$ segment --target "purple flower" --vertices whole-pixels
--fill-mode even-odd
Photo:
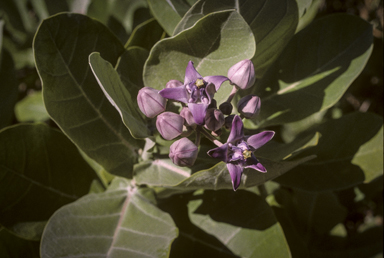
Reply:
[[[169,156],[173,163],[176,165],[183,167],[192,167],[195,162],[197,158],[198,152],[198,147],[191,141],[187,138],[181,138],[181,139],[174,142],[170,147],[170,151]]]
[[[251,168],[264,173],[267,172],[266,168],[257,160],[253,153],[257,149],[267,143],[275,134],[273,131],[266,131],[250,136],[244,136],[243,129],[243,124],[240,117],[236,115],[233,120],[230,134],[226,143],[219,147],[208,151],[208,155],[214,158],[217,158],[227,163],[227,167],[231,177],[233,188],[236,191],[240,184],[241,180],[241,176],[244,168]]]
[[[250,87],[254,84],[256,79],[254,67],[252,61],[246,59],[237,63],[231,67],[228,71],[228,78],[230,79],[231,83],[244,90],[249,88]]]
[[[165,110],[166,104],[166,99],[164,98],[160,95],[158,90],[149,87],[145,87],[141,89],[140,89],[137,96],[137,101],[139,108],[144,115],[150,118],[153,118]]]
[[[214,93],[219,89],[221,85],[224,81],[228,80],[228,78],[224,76],[210,76],[202,77],[195,69],[192,61],[189,61],[186,69],[184,83],[183,85],[175,87],[168,87],[164,89],[159,92],[162,97],[182,102],[187,103],[189,108],[196,123],[203,126],[207,109],[213,98]]]

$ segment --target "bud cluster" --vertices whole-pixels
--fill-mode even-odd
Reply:
[[[138,106],[143,114],[149,118],[156,118],[156,129],[165,140],[173,140],[178,137],[181,139],[174,142],[170,147],[170,151],[169,156],[173,163],[179,166],[192,166],[195,162],[197,157],[201,134],[213,141],[221,134],[222,128],[230,128],[235,115],[232,113],[233,109],[231,102],[237,91],[250,88],[255,82],[255,75],[253,63],[249,60],[243,60],[232,66],[228,71],[227,76],[207,76],[203,77],[198,73],[194,67],[193,62],[188,63],[186,70],[184,83],[177,80],[171,80],[166,84],[164,89],[159,91],[149,87],[145,87],[140,90],[137,97]],[[237,109],[241,117],[249,119],[256,117],[260,109],[260,98],[254,95],[249,95],[244,97],[238,102]],[[233,89],[227,100],[218,106],[214,96],[224,81],[227,81],[233,86]],[[178,114],[166,110],[167,105],[167,101],[173,101],[180,102],[182,106]],[[186,133],[195,131],[195,143],[186,137],[180,138],[182,136],[191,135]]]

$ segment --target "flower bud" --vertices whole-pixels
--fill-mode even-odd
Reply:
[[[164,98],[158,93],[159,91],[155,89],[149,87],[145,87],[141,89],[140,89],[137,96],[137,102],[140,109],[142,113],[146,116],[150,118],[152,118],[164,111],[166,106],[166,99]]]
[[[166,84],[166,88],[175,88],[183,85],[183,83],[177,80],[171,80]]]
[[[231,103],[227,102],[222,103],[219,107],[220,111],[225,115],[230,115],[232,112],[233,107]]]
[[[253,64],[250,60],[246,59],[237,63],[231,67],[228,71],[228,78],[230,79],[231,83],[244,90],[250,87],[254,84],[256,79],[255,77],[255,73]]]
[[[250,119],[258,115],[260,111],[261,103],[260,99],[258,96],[254,95],[248,95],[239,100],[237,107],[240,114],[246,118]]]
[[[225,120],[223,113],[221,111],[217,109],[212,108],[207,110],[205,118],[205,127],[208,129],[212,131],[216,131],[220,129],[224,124]]]
[[[157,129],[164,139],[169,140],[171,140],[175,138],[181,134],[183,129],[184,119],[184,118],[179,115],[175,113],[169,112],[166,112],[162,113],[157,117],[156,124]]]
[[[183,107],[181,111],[180,112],[180,116],[182,116],[185,120],[188,125],[193,127],[196,126],[196,123],[191,112],[188,107]]]
[[[170,147],[170,151],[169,156],[173,163],[176,165],[183,167],[189,167],[193,165],[196,160],[198,153],[198,147],[191,141],[187,138],[182,138],[182,139],[175,141]]]

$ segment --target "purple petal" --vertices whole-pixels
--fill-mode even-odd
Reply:
[[[252,153],[252,157],[247,159],[245,168],[251,168],[256,170],[260,172],[266,173],[267,171],[265,167],[259,162],[253,154]]]
[[[205,118],[207,109],[209,105],[210,104],[198,103],[200,104],[192,103],[188,103],[188,106],[196,123],[203,126]]]
[[[236,191],[239,186],[241,182],[241,176],[243,171],[243,167],[238,165],[235,165],[231,163],[227,163],[227,168],[230,174],[232,181],[232,183],[234,191]]]
[[[186,103],[188,102],[188,98],[185,84],[181,86],[174,88],[166,88],[160,91],[159,94],[164,98],[170,99]]]
[[[228,77],[222,76],[207,76],[203,78],[203,80],[209,83],[211,83],[215,85],[215,88],[217,92],[223,82],[230,79],[226,78]]]
[[[199,78],[202,78],[202,76],[198,73],[194,67],[194,65],[192,61],[189,61],[187,66],[185,74],[184,85],[188,84],[194,81]]]
[[[234,142],[238,140],[243,139],[244,135],[243,130],[243,123],[240,117],[236,115],[233,120],[232,122],[232,126],[230,134],[228,138],[227,142]]]
[[[222,161],[227,162],[228,160],[227,161],[228,154],[227,156],[228,150],[228,144],[223,144],[222,146],[209,150],[207,154],[210,156],[214,158],[220,159]]]
[[[210,104],[211,102],[212,98],[213,99],[215,92],[216,94],[216,88],[215,90],[214,84],[208,84],[205,89],[205,91],[208,97],[209,101]]]
[[[265,144],[272,139],[275,133],[274,131],[266,131],[250,136],[247,140],[247,144],[254,149],[251,151],[253,151],[259,148]]]

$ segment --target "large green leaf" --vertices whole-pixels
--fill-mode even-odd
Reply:
[[[257,119],[260,126],[282,124],[300,120],[316,112],[327,109],[335,104],[341,97],[349,86],[363,69],[372,51],[372,29],[371,25],[358,17],[341,14],[327,16],[318,20],[303,30],[296,34],[285,50],[283,55],[279,58],[280,62],[268,75],[255,85],[252,92],[262,97],[262,111]]]
[[[95,179],[96,175],[92,169],[82,158],[76,147],[62,133],[43,124],[22,124],[6,128],[0,132],[0,224],[26,238],[36,239],[34,235],[26,232],[31,232],[31,227],[43,227],[44,223],[40,226],[35,223],[47,220],[58,208],[79,198],[88,193],[91,182]]]
[[[155,89],[163,89],[168,81],[174,79],[184,81],[185,69],[190,60],[194,62],[195,68],[199,71],[202,76],[217,75],[226,75],[229,68],[236,63],[244,59],[250,58],[254,55],[255,49],[255,44],[254,37],[250,28],[241,16],[236,11],[222,11],[207,15],[191,28],[175,36],[160,41],[153,47],[149,57],[144,68],[144,84]],[[227,98],[232,88],[228,85],[224,85],[216,94],[215,98],[219,103]]]
[[[307,191],[316,191],[337,190],[347,188],[364,182],[368,182],[383,174],[383,139],[382,118],[376,115],[368,113],[353,113],[336,120],[331,120],[307,132],[311,135],[314,131],[318,131],[322,136],[319,141],[318,145],[308,149],[301,154],[308,155],[316,154],[317,158],[299,166],[290,172],[276,179],[281,184],[301,189]]]
[[[255,66],[255,73],[258,78],[262,77],[268,68],[277,58],[294,33],[296,28],[298,17],[297,12],[297,6],[294,0],[287,0],[283,1],[277,0],[265,0],[261,1],[247,0],[200,0],[187,12],[176,28],[174,34],[180,33],[182,31],[193,26],[201,18],[210,13],[223,10],[236,9],[242,15],[244,19],[249,25],[254,35],[257,46],[257,50],[255,55],[252,60]]]
[[[134,102],[137,103],[137,95],[139,90],[144,87],[143,79],[142,75],[143,73],[143,69],[144,65],[149,53],[146,49],[139,47],[129,47],[119,59],[115,69],[118,72],[120,79],[124,85],[129,91],[131,95]]]
[[[241,257],[291,257],[289,249],[282,229],[276,219],[271,208],[263,198],[253,193],[246,191],[235,192],[228,190],[221,190],[219,191],[205,191],[201,195],[201,191],[195,192],[195,200],[189,202],[188,207],[190,219],[197,226],[216,237],[235,254]]]
[[[111,104],[117,109],[125,125],[130,131],[133,137],[138,138],[145,138],[151,135],[142,114],[139,112],[138,107],[133,104],[137,102],[132,100],[137,96],[131,96],[130,89],[124,86],[117,72],[108,61],[104,60],[100,55],[100,53],[92,53],[89,57],[89,63],[94,74],[101,88]]]
[[[163,30],[156,20],[152,18],[137,26],[132,33],[125,47],[128,48],[134,46],[138,46],[146,49],[149,51],[158,40],[160,40],[163,35]]]
[[[85,16],[77,14],[63,13],[52,17],[44,21],[40,26],[34,41],[34,50],[37,68],[43,83],[43,97],[48,112],[52,118],[72,141],[90,157],[95,160],[109,172],[115,174],[131,178],[133,164],[137,158],[136,150],[142,143],[134,140],[121,120],[118,113],[109,102],[98,85],[88,64],[88,55],[97,50],[109,63],[115,64],[118,58],[124,51],[123,45],[102,24]]]
[[[41,90],[36,92],[33,92],[29,94],[23,99],[16,104],[15,109],[15,113],[16,117],[19,122],[42,122],[47,120],[50,118],[47,112],[43,102],[43,98]]]
[[[175,28],[183,16],[191,6],[189,3],[183,0],[147,0],[151,11],[154,16],[159,23],[164,29],[168,35],[172,36]]]
[[[66,206],[57,211],[51,218],[47,226],[42,239],[41,252],[42,257],[72,257],[77,256],[90,257],[168,257],[170,246],[173,240],[178,235],[178,231],[169,214],[165,213],[154,205],[154,195],[150,189],[140,189],[130,186],[128,181],[121,178],[116,178],[109,189],[105,192],[100,194],[90,194],[73,203]]]

